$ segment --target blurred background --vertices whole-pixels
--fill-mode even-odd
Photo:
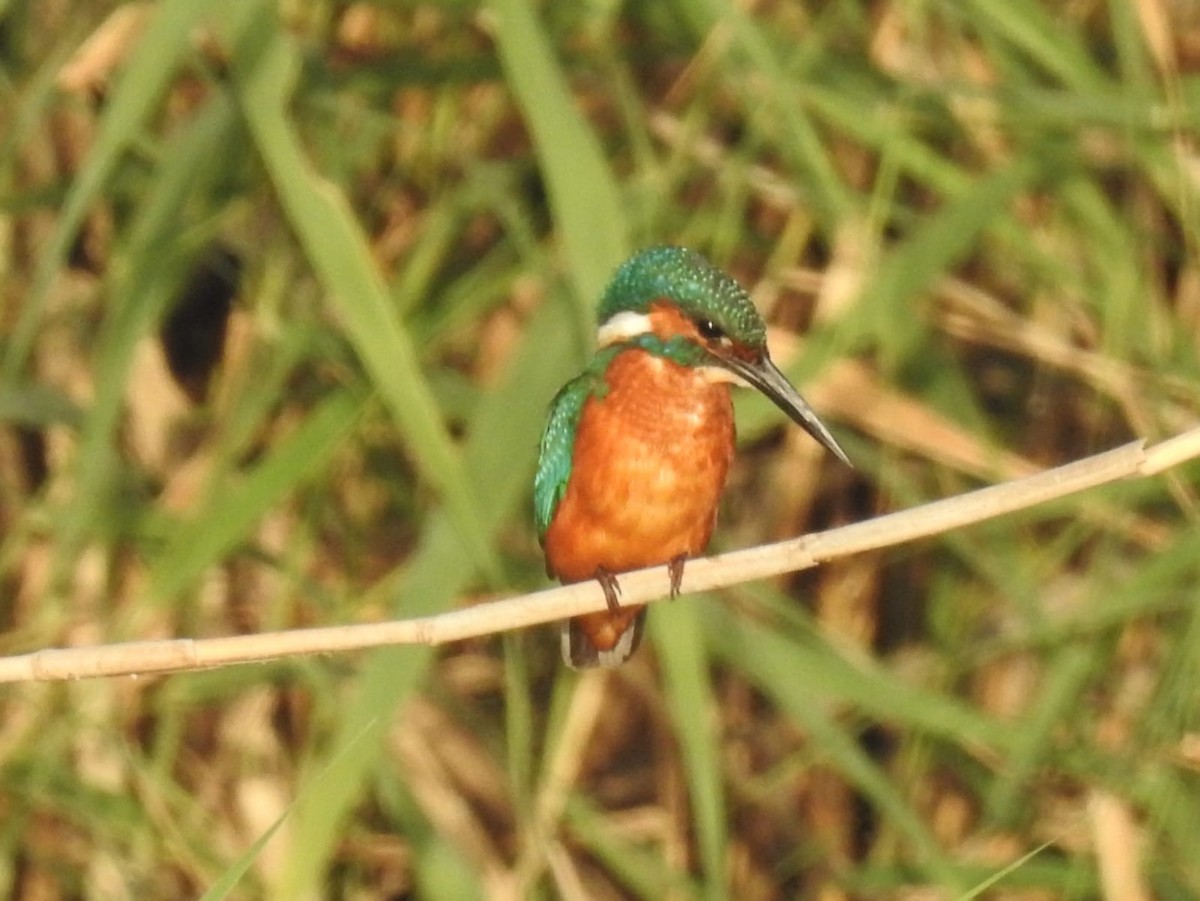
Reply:
[[[847,471],[759,397],[738,397],[739,451],[713,549],[735,549],[848,523],[1055,466],[1139,437],[1158,441],[1194,424],[1199,403],[1200,6],[1192,0],[926,0],[354,3],[46,2],[0,4],[0,653],[155,638],[211,636],[422,615],[545,586],[529,501],[537,444],[550,397],[592,352],[594,304],[613,269],[633,249],[663,241],[696,247],[740,280],[771,323],[773,353],[857,462]],[[0,894],[12,898],[456,898],[1183,899],[1200,897],[1200,540],[1193,464],[903,547],[867,554],[798,575],[655,606],[645,648],[620,671],[583,677],[562,668],[552,627],[429,649],[334,655],[166,677],[0,687]]]

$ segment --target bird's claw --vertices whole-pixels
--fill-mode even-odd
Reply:
[[[668,564],[668,570],[670,578],[670,597],[672,600],[680,594],[685,563],[687,559],[687,554],[680,554],[670,560]]]
[[[598,567],[595,574],[595,578],[603,589],[609,611],[615,613],[621,609],[619,598],[621,591],[620,586],[615,575],[602,567]]]

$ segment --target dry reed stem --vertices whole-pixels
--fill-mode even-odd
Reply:
[[[45,681],[186,671],[291,657],[405,644],[435,645],[553,621],[605,608],[605,597],[598,585],[589,581],[415,619],[202,639],[177,639],[46,650],[0,659],[0,682]],[[1125,478],[1150,476],[1200,456],[1200,427],[1146,449],[1142,440],[1051,470],[855,524],[738,552],[688,561],[685,588],[690,592],[706,591],[813,567],[822,562],[916,540],[1027,508]],[[654,602],[669,596],[669,577],[665,566],[621,575],[622,601],[630,605]]]
[[[1144,884],[1140,850],[1143,843],[1140,830],[1131,811],[1122,799],[1106,791],[1092,790],[1088,794],[1087,807],[1100,873],[1103,896],[1106,901],[1150,901],[1151,895]]]

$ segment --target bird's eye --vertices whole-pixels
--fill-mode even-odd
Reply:
[[[716,340],[725,337],[724,331],[711,320],[696,320],[696,326],[701,337],[707,340]]]

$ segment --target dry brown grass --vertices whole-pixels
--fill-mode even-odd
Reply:
[[[718,539],[722,551],[833,529],[1070,462],[1141,437],[1161,456],[1197,419],[1200,282],[1196,262],[1196,71],[1200,21],[1185,3],[831,3],[544,5],[293,6],[284,24],[268,4],[17,4],[1,13],[0,192],[0,652],[188,639],[270,644],[273,632],[404,619],[484,617],[473,604],[543,585],[527,505],[537,434],[548,398],[588,351],[591,304],[612,267],[631,247],[667,239],[701,248],[748,285],[773,324],[772,345],[856,458],[857,472],[838,471],[751,397],[738,409],[742,445]],[[563,671],[545,629],[489,638],[489,621],[442,648],[390,649],[175,675],[5,686],[0,696],[0,887],[13,899],[134,896],[527,897],[947,898],[1182,898],[1200,895],[1196,470],[1188,449],[1155,474],[950,532],[904,549],[891,542],[797,575],[786,550],[753,551],[755,583],[718,561],[689,568],[688,586],[722,591],[654,609],[649,647],[619,673],[578,677]],[[586,586],[538,598],[529,622],[592,602]],[[626,581],[627,601],[661,591],[661,574]]]

